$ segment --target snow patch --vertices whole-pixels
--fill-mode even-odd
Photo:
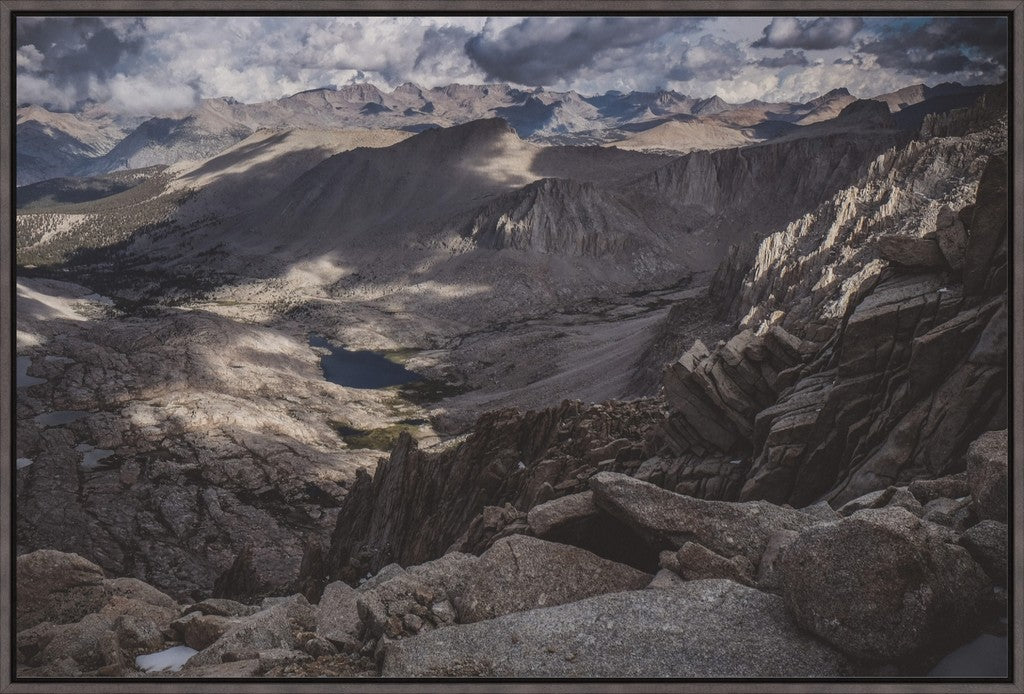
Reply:
[[[137,656],[135,663],[138,668],[146,672],[179,671],[186,662],[199,651],[183,645],[174,647],[151,654]]]
[[[81,467],[89,469],[97,467],[100,461],[114,454],[114,450],[104,449],[95,449],[92,445],[83,443],[76,446],[76,451],[83,453],[83,457],[81,463]]]

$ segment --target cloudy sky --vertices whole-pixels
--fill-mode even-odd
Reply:
[[[126,113],[155,114],[189,106],[201,98],[231,96],[246,102],[272,99],[310,88],[367,81],[387,89],[409,81],[428,87],[454,83],[501,82],[588,94],[666,88],[701,97],[717,94],[728,101],[765,100],[805,100],[842,85],[858,96],[871,96],[912,84],[957,81],[967,84],[1006,79],[1007,21],[991,17],[222,17],[80,17],[17,18],[17,98],[20,103],[39,103],[67,109],[88,98]]]

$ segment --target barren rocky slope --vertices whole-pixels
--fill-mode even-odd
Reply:
[[[16,130],[16,184],[20,186],[52,178],[71,175],[88,162],[104,155],[117,145],[138,123],[130,117],[118,117],[95,105],[89,105],[79,113],[55,113],[39,106],[25,106],[17,109]]]
[[[921,676],[957,647],[1005,628],[1007,571],[1007,180],[1005,102],[997,91],[969,109],[928,117],[916,134],[890,130],[885,106],[853,102],[836,121],[805,126],[805,137],[667,160],[601,148],[538,148],[494,120],[420,134],[383,149],[345,152],[324,159],[268,206],[221,227],[195,225],[180,276],[209,262],[219,273],[198,295],[166,293],[158,263],[172,257],[171,233],[138,233],[123,252],[154,286],[110,301],[72,283],[28,277],[19,284],[19,351],[31,356],[18,397],[18,578],[32,589],[18,602],[18,671],[32,675],[142,675],[134,657],[176,647],[182,676],[809,676]],[[313,326],[346,343],[425,347],[407,363],[493,382],[414,413],[392,391],[356,391],[324,382],[305,337]],[[405,433],[371,473],[375,453],[343,447],[335,427],[428,415],[435,426],[556,377],[570,384],[573,369],[624,388],[645,389],[670,354],[652,398],[488,411],[463,435],[436,445]],[[590,263],[634,252],[637,245],[679,256],[672,277],[718,268],[710,288],[631,286]],[[296,214],[285,268],[237,254],[253,232],[270,250],[286,214]],[[559,362],[533,344],[571,345],[579,365]],[[471,283],[489,263],[502,263],[476,298]],[[371,213],[387,195],[398,201],[383,219]],[[556,389],[536,388],[529,396],[543,403]],[[231,157],[204,173],[233,172]],[[430,180],[457,182],[458,193]]]

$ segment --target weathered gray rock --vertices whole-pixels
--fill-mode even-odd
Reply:
[[[489,619],[509,613],[562,604],[605,593],[642,588],[650,582],[652,576],[628,566],[607,560],[582,549],[522,535],[515,535],[498,541],[479,558],[461,595],[455,602],[460,622],[467,623]]]
[[[455,612],[453,605],[461,594],[478,559],[474,556],[453,552],[433,561],[410,568],[367,590],[361,591],[357,598],[357,609],[362,628],[361,635],[365,640],[383,638],[395,639],[454,622]]]
[[[1008,461],[1007,430],[992,432],[987,432],[970,445],[967,454],[967,482],[970,487],[974,508],[980,518],[1006,522],[1008,513]]]
[[[1009,558],[1008,535],[1008,528],[1006,524],[991,520],[984,520],[965,531],[960,537],[958,541],[982,567],[993,581],[1000,586],[1006,586],[1008,581],[1008,562]]]
[[[915,267],[940,268],[944,267],[946,262],[937,240],[930,238],[890,235],[883,235],[878,238],[877,243],[879,255],[884,259],[902,266]]]
[[[164,637],[161,627],[164,620],[157,621],[151,618],[125,612],[113,622],[113,627],[119,646],[128,654],[151,652],[159,649],[164,642]]]
[[[836,520],[841,516],[827,501],[823,500],[809,506],[799,509],[801,512],[811,516],[823,522],[832,521]]]
[[[196,669],[230,660],[247,660],[257,657],[259,652],[277,648],[292,649],[296,648],[296,633],[315,627],[315,615],[313,609],[303,597],[299,595],[273,605],[250,616],[237,618],[223,634],[210,645],[191,658],[184,667],[182,671]]]
[[[958,270],[963,269],[968,243],[968,237],[967,232],[961,220],[947,205],[943,205],[938,211],[936,219],[936,233],[938,244],[944,258],[951,268]]]
[[[782,529],[801,530],[820,522],[810,515],[761,501],[739,503],[703,500],[676,494],[621,474],[602,472],[590,478],[596,505],[634,528],[637,532],[664,547],[680,548],[688,541],[694,541],[727,558],[743,554],[754,566],[759,561],[771,534]]]
[[[1005,242],[1008,231],[1008,168],[1006,159],[1001,156],[994,156],[989,159],[978,185],[977,197],[968,226],[970,234],[963,268],[965,293],[976,294],[983,292],[989,284],[990,272],[998,269],[993,262],[1001,244]]]
[[[257,657],[258,661],[258,665],[256,669],[256,674],[264,674],[268,671],[274,668],[289,664],[311,660],[310,655],[302,651],[286,648],[273,648],[259,652]]]
[[[529,510],[527,517],[529,528],[537,537],[543,537],[562,528],[585,520],[597,514],[598,510],[593,500],[593,492],[587,491],[558,498],[535,506]]]
[[[186,645],[198,651],[205,649],[212,644],[237,623],[235,619],[216,615],[208,615],[197,612],[191,612],[171,623],[172,627]]]
[[[202,614],[225,617],[229,617],[248,616],[258,611],[258,607],[237,602],[232,600],[221,598],[208,598],[191,605],[183,610],[183,614],[187,614],[193,612],[198,612]]]
[[[213,663],[200,666],[191,666],[191,659],[176,675],[177,677],[196,678],[252,678],[258,676],[260,663],[257,654],[253,653],[251,658]]]
[[[652,580],[647,586],[648,589],[657,589],[661,590],[668,589],[674,589],[687,582],[679,574],[672,570],[666,568],[662,568],[657,572]]]
[[[337,581],[326,586],[316,609],[316,634],[332,643],[347,644],[358,637],[361,625],[356,604],[360,593],[342,581]]]
[[[563,605],[517,613],[469,625],[458,625],[389,644],[383,663],[384,677],[825,677],[846,674],[849,666],[843,655],[800,631],[790,619],[780,598],[723,579],[686,582],[674,589],[629,591],[598,596]]]
[[[790,530],[780,530],[770,536],[765,550],[762,556],[757,569],[757,587],[766,590],[777,591],[781,584],[781,578],[779,573],[780,559],[785,549],[796,540],[800,533]]]
[[[112,673],[120,674],[128,660],[121,650],[114,628],[113,621],[98,614],[88,614],[76,623],[63,625],[53,636],[33,663],[54,663],[67,659],[74,661],[82,673],[94,672],[103,668],[109,668]]]
[[[988,580],[978,565],[963,548],[945,541],[948,537],[901,507],[860,511],[837,522],[819,525],[800,534],[783,552],[777,568],[784,598],[799,624],[849,654],[861,659],[893,660],[925,650],[949,634],[964,633],[976,618]]]
[[[334,646],[332,642],[324,638],[316,637],[307,640],[303,645],[303,651],[307,653],[315,658],[334,655],[338,652],[338,649]],[[348,643],[352,643],[350,640]]]
[[[971,489],[966,480],[966,473],[960,473],[929,480],[916,480],[910,483],[908,490],[921,504],[927,504],[933,500],[939,498],[956,499],[964,497],[971,493]]]
[[[748,586],[754,583],[754,568],[749,559],[742,555],[737,555],[729,559],[722,556],[708,549],[702,545],[692,542],[687,542],[676,552],[678,571],[681,577],[690,580],[716,578],[729,579]]]
[[[923,508],[922,519],[951,529],[956,532],[961,532],[977,522],[977,518],[970,495],[959,499],[952,499],[941,497],[928,502]]]
[[[383,567],[376,573],[359,584],[358,590],[363,591],[369,590],[405,572],[405,569],[398,564],[392,563]]]
[[[108,593],[104,585],[104,575],[101,568],[78,555],[50,550],[39,550],[18,557],[16,563],[18,598],[16,606],[17,627],[19,631],[43,622],[62,623],[76,622],[89,613],[97,612],[107,599]]]
[[[104,579],[100,568],[77,555],[47,550],[40,550],[17,558],[18,590],[18,634],[16,639],[19,664],[33,667],[40,673],[61,673],[73,670],[75,675],[88,674],[121,676],[136,654],[158,649],[163,642],[163,631],[180,611],[180,606],[171,598],[145,583],[133,578]]]
[[[881,508],[890,506],[903,508],[919,516],[924,512],[921,503],[910,493],[906,487],[898,487],[890,486],[885,489],[871,492],[846,503],[838,510],[838,514],[844,517],[849,516],[860,510]]]

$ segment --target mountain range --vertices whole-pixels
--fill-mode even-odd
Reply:
[[[846,89],[836,89],[804,103],[770,103],[755,101],[732,105],[718,97],[696,98],[671,91],[614,93],[586,97],[577,93],[519,89],[506,85],[451,85],[426,89],[407,82],[387,93],[368,83],[336,87],[313,89],[271,101],[245,104],[231,98],[204,99],[191,109],[151,118],[117,116],[90,102],[75,112],[55,113],[36,104],[17,109],[17,184],[23,185],[50,178],[92,175],[208,157],[263,128],[345,129],[354,128],[392,129],[414,132],[492,117],[503,118],[524,138],[547,143],[574,144],[621,143],[626,148],[678,152],[727,147],[770,139],[790,129],[788,125],[807,125],[832,118],[855,99]],[[943,96],[946,108],[968,104],[982,89],[955,84],[917,85],[871,98],[885,102],[893,113]]]

